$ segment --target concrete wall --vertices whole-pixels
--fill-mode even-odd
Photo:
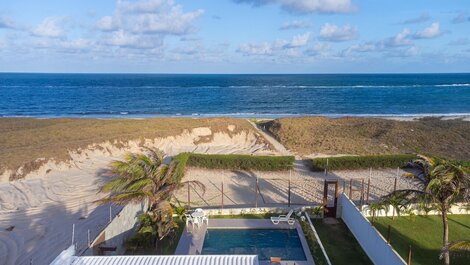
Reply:
[[[145,212],[148,206],[148,203],[143,203],[127,204],[113,219],[95,239],[91,242],[91,247],[86,250],[83,255],[99,255],[98,246],[116,247],[116,251],[110,251],[105,253],[105,255],[119,255],[125,252],[124,244],[127,239],[135,233],[135,229],[138,224],[137,221],[138,216]]]
[[[386,265],[405,265],[406,263],[394,249],[387,243],[385,239],[360,212],[352,201],[344,194],[342,194],[339,199],[339,206],[341,210],[341,217],[360,244],[369,257],[375,264]]]

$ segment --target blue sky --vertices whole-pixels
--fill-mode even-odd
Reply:
[[[470,0],[394,0],[163,0],[47,0],[37,1],[16,0],[0,2],[0,72],[101,72],[178,73],[319,73],[398,72],[470,72]]]

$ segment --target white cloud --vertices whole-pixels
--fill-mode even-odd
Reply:
[[[269,4],[277,4],[281,6],[284,10],[295,13],[347,13],[355,11],[356,7],[352,4],[351,0],[234,0],[235,2],[240,3],[246,3],[250,4],[254,6],[259,6]]]
[[[292,54],[296,54],[296,50],[303,47],[307,45],[309,41],[311,33],[307,31],[306,33],[294,36],[290,41],[284,40],[278,40],[273,42],[253,43],[249,43],[241,44],[237,50],[239,52],[245,55],[273,55],[282,51],[285,50],[285,53]]]
[[[13,29],[17,28],[13,20],[9,17],[4,16],[0,16],[0,28]]]
[[[113,33],[110,37],[105,40],[105,44],[106,44],[123,48],[142,49],[153,49],[159,47],[163,45],[163,39],[158,36],[141,36],[133,34],[127,33],[122,30],[120,30]]]
[[[409,46],[413,45],[412,40],[411,42],[410,38],[412,35],[411,31],[409,29],[405,28],[400,32],[393,37],[386,38],[377,42],[376,44],[380,49],[385,48],[393,48],[398,47]]]
[[[311,27],[311,25],[309,22],[305,21],[293,20],[295,21],[290,21],[283,24],[279,29],[281,30],[298,29],[303,29]]]
[[[338,42],[343,41],[347,41],[351,40],[356,39],[358,35],[358,31],[356,27],[348,25],[346,25],[342,27],[340,27],[336,25],[328,23],[326,23],[321,27],[320,34],[320,39],[328,41]]]
[[[239,52],[245,55],[272,55],[273,53],[273,48],[271,44],[266,42],[257,44],[251,43],[241,44],[238,49],[237,52]]]
[[[43,37],[45,37],[56,38],[65,36],[66,33],[64,29],[63,30],[63,25],[66,20],[66,17],[60,16],[58,17],[46,17],[37,27],[32,30],[32,34],[36,36]]]
[[[96,24],[96,28],[105,31],[125,30],[133,33],[152,34],[179,35],[183,35],[189,33],[193,28],[193,22],[205,12],[201,9],[190,12],[184,12],[181,5],[177,5],[171,0],[142,0],[137,2],[123,1],[119,1],[113,16],[106,16],[100,19]]]
[[[316,43],[314,46],[307,49],[306,49],[304,53],[309,56],[316,57],[323,56],[323,57],[327,56],[329,52],[331,49],[331,45],[328,43]]]
[[[76,53],[85,53],[90,51],[94,48],[96,44],[94,41],[87,39],[82,39],[82,38],[74,40],[61,40],[46,38],[36,40],[32,43],[35,48],[42,49],[52,49],[58,52],[63,53],[67,53],[71,54]]]
[[[340,52],[340,56],[345,57],[359,53],[368,53],[375,52],[382,53],[388,57],[410,57],[415,55],[418,53],[418,49],[413,43],[410,39],[413,35],[409,29],[405,28],[395,36],[376,41],[371,41],[360,44],[355,44],[345,49]]]
[[[299,35],[294,36],[291,42],[284,47],[286,48],[296,48],[301,47],[307,45],[308,42],[310,38],[310,32],[306,32],[306,33]]]
[[[96,23],[96,28],[102,31],[113,31],[118,30],[118,25],[114,22],[113,17],[109,16],[106,16],[102,18]]]
[[[421,31],[416,32],[416,33],[414,36],[414,38],[419,39],[424,39],[435,38],[441,35],[442,35],[442,33],[440,29],[440,24],[439,22],[435,22],[430,25],[430,26],[426,28]]]

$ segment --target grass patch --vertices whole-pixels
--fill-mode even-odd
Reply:
[[[310,160],[312,170],[317,171],[323,171],[327,166],[329,170],[351,170],[356,169],[379,168],[393,168],[402,167],[406,166],[408,162],[410,162],[414,159],[416,159],[416,155],[412,154],[401,154],[399,155],[384,155],[362,156],[345,156],[337,157],[321,158],[317,158]]]
[[[292,156],[263,156],[241,155],[236,155],[232,154],[226,155],[198,154],[191,153],[186,163],[190,166],[211,169],[220,169],[243,170],[277,171],[287,170],[292,169],[295,158]]]
[[[342,220],[338,219],[339,223],[332,225],[323,223],[323,221],[319,219],[313,219],[312,221],[332,264],[373,264],[346,225]]]
[[[440,216],[415,216],[413,217],[396,217],[394,221],[388,217],[380,217],[375,219],[375,226],[384,237],[387,235],[388,225],[392,226],[391,234],[390,238],[391,244],[398,253],[407,261],[409,245],[411,245],[413,253],[412,260],[412,265],[424,265],[443,264],[439,258],[442,242],[442,222]],[[449,215],[449,241],[461,239],[470,239],[470,215]],[[450,261],[452,265],[461,265],[470,264],[470,253],[451,253]]]

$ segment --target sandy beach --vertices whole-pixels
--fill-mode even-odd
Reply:
[[[92,145],[88,148],[69,152],[70,160],[58,162],[53,160],[48,161],[19,180],[9,181],[5,173],[0,184],[0,265],[25,264],[48,264],[64,249],[72,243],[72,225],[75,224],[75,240],[78,252],[83,251],[87,245],[89,229],[92,240],[109,221],[110,215],[109,206],[100,206],[94,202],[102,196],[97,193],[100,186],[107,178],[104,174],[111,160],[120,159],[128,152],[142,152],[140,141],[130,141],[118,146],[107,142]],[[199,127],[187,130],[177,135],[144,140],[146,147],[159,148],[169,155],[173,155],[183,152],[218,153],[269,154],[276,153],[270,149],[269,145],[259,140],[259,135],[255,135],[253,130],[244,129],[237,131],[236,125],[228,123],[224,127],[233,134],[221,132],[209,127]],[[120,208],[112,206],[111,215],[115,215]],[[209,139],[201,141],[205,137]]]

